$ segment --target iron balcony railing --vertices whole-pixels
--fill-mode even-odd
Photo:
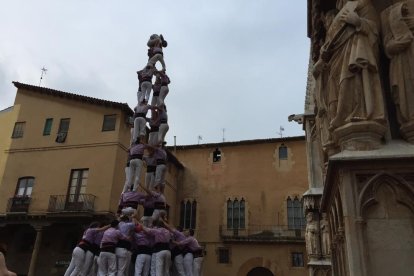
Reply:
[[[7,212],[12,213],[20,213],[22,212],[27,213],[28,211],[31,200],[31,197],[25,196],[16,196],[14,197],[9,199],[8,201]]]
[[[220,237],[225,241],[262,241],[285,242],[303,242],[305,229],[293,229],[288,226],[280,225],[248,225],[244,228],[228,228],[227,225],[221,225],[219,230],[220,232]]]
[[[48,211],[51,212],[90,212],[94,211],[94,204],[96,196],[89,194],[72,194],[68,195],[50,195],[49,206]]]

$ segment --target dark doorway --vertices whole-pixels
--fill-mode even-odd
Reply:
[[[257,267],[255,268],[254,268],[248,272],[247,276],[274,276],[274,275],[271,271],[266,268],[262,267]]]

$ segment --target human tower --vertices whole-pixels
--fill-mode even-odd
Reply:
[[[193,236],[193,229],[184,230],[172,227],[168,222],[166,210],[166,199],[164,194],[167,154],[164,148],[164,139],[169,128],[165,99],[169,91],[168,87],[170,80],[166,73],[163,50],[167,46],[167,42],[162,35],[152,34],[148,42],[148,62],[142,70],[137,71],[139,86],[137,94],[137,104],[134,110],[134,118],[127,164],[125,168],[125,183],[120,198],[118,210],[118,219],[113,221],[108,225],[102,226],[100,222],[95,222],[85,231],[81,240],[72,253],[72,260],[64,276],[92,275],[105,276],[125,276],[129,275],[160,276],[170,275],[187,276],[200,275],[203,256],[203,251],[198,242]],[[145,183],[141,183],[142,170],[146,164]],[[137,210],[139,205],[143,205],[143,216],[139,218]],[[159,62],[162,67],[159,71],[155,65]],[[152,114],[147,118],[148,111]]]

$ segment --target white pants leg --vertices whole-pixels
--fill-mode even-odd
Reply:
[[[139,136],[145,136],[146,134],[146,122],[145,118],[141,117],[138,117],[134,119],[133,137],[133,142],[137,141],[139,138]]]
[[[141,85],[142,94],[143,98],[140,99],[139,104],[144,98],[147,102],[148,101],[150,96],[152,87],[152,83],[149,81],[143,81]]]
[[[193,263],[193,276],[201,276],[202,266],[203,261],[203,257],[196,257],[198,258],[194,258]]]
[[[177,274],[177,276],[186,276],[184,269],[184,265],[183,260],[184,262],[183,256],[181,253],[174,258],[174,264]]]
[[[75,247],[75,248],[72,253],[72,258],[69,266],[64,275],[65,276],[77,276],[82,270],[84,262],[85,255],[85,251],[79,247]]]
[[[159,134],[158,130],[157,132],[150,132],[149,135],[148,144],[154,146],[158,144]]]
[[[98,276],[116,276],[117,267],[116,260],[116,256],[114,253],[108,252],[101,252],[99,257],[98,266]]]
[[[188,276],[193,276],[193,254],[191,253],[186,253],[184,257],[184,267],[185,275]]]
[[[148,64],[150,64],[154,66],[155,66],[155,64],[159,61],[161,64],[163,69],[166,69],[165,64],[163,57],[163,55],[161,54],[157,54],[155,55],[151,58],[149,59]]]
[[[132,183],[130,182],[133,182],[133,192],[137,190],[140,183],[141,177],[141,173],[143,162],[141,159],[132,159],[130,162],[129,178],[130,184],[128,185],[131,185]]]
[[[169,125],[166,123],[162,123],[161,125],[160,123],[158,134],[158,144],[162,144],[160,143],[164,142],[166,134],[167,133],[169,129]]]
[[[148,172],[146,173],[145,182],[146,188],[152,190],[152,189],[154,185],[155,176],[155,172]]]
[[[117,262],[117,276],[127,276],[127,273],[129,265],[131,258],[131,252],[124,248],[121,248],[117,247],[115,251],[116,258]]]
[[[130,167],[125,167],[125,178],[126,178],[124,186],[122,193],[123,193],[130,189],[131,185],[130,187],[130,178],[129,180],[130,174]]]
[[[155,185],[161,185],[162,192],[164,190],[165,184],[166,164],[160,164],[156,166],[155,179]]]
[[[89,272],[88,276],[96,276],[98,272],[98,266],[97,262],[98,260],[98,256],[94,256],[92,266]]]
[[[171,254],[169,250],[163,250],[156,253],[156,276],[169,276],[170,265],[171,259]]]
[[[160,96],[159,94],[157,105],[160,106],[163,104],[164,104],[165,100],[166,97],[169,92],[169,90],[168,86],[162,86],[160,92]]]
[[[134,140],[133,141],[134,133],[134,128],[133,126],[130,130],[130,135],[131,133],[130,138],[130,145],[132,145]]]
[[[138,105],[141,101],[139,100],[142,99],[142,93],[143,95],[142,90],[138,90],[137,93],[137,97]]]
[[[151,102],[151,106],[156,106],[157,105],[159,96],[154,96],[154,94],[153,94]]]
[[[151,263],[151,255],[145,254],[139,254],[137,257],[135,265],[135,276],[148,276],[150,271]]]
[[[91,270],[93,264],[94,258],[94,254],[90,251],[86,251],[84,259],[83,269],[82,267],[81,275],[84,276],[88,275],[90,270]]]
[[[156,253],[153,253],[151,256],[150,271],[150,275],[152,276],[156,276]]]

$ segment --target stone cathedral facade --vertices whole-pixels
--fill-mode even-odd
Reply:
[[[333,275],[337,276],[352,275],[374,276],[391,275],[408,276],[414,274],[414,71],[414,1],[370,0],[346,1],[308,0],[308,35],[311,40],[310,64],[304,114],[293,115],[289,118],[303,124],[306,132],[309,178],[309,190],[303,195],[307,222],[305,235],[310,275]]]

